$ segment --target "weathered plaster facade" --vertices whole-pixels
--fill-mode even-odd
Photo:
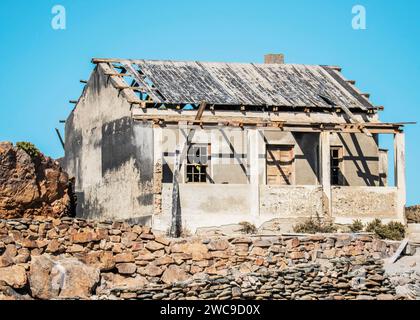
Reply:
[[[241,107],[241,111],[223,107],[202,110],[201,123],[190,122],[197,116],[197,111],[177,106],[160,108],[156,104],[149,106],[152,94],[144,101],[144,92],[138,97],[122,79],[125,75],[112,72],[112,63],[100,61],[97,65],[78,103],[66,122],[66,170],[75,177],[78,202],[78,216],[105,219],[134,219],[166,231],[171,224],[175,159],[184,146],[197,145],[206,146],[206,178],[204,183],[187,182],[187,162],[184,158],[179,167],[179,199],[183,226],[193,231],[198,228],[249,221],[258,226],[274,219],[294,220],[317,215],[332,219],[339,223],[348,223],[357,218],[367,220],[375,218],[404,221],[403,208],[405,200],[404,153],[404,136],[399,126],[381,123],[376,112],[361,110],[348,111],[314,109],[310,111],[268,109],[261,111],[254,107]],[[293,153],[293,162],[288,168],[292,173],[287,185],[275,185],[268,183],[268,146],[288,146]],[[378,136],[381,132],[395,134],[395,158],[396,187],[387,187],[387,151],[379,149]],[[332,185],[330,149],[340,150],[340,185]],[[154,96],[166,93],[155,83]],[[123,67],[134,73],[124,61]]]
[[[106,77],[96,67],[77,106],[66,121],[66,150],[65,165],[68,173],[76,178],[77,214],[82,217],[90,218],[135,219],[145,223],[150,223],[153,212],[153,134],[151,125],[136,122],[131,118],[130,106],[127,101],[120,96],[112,84],[107,81]]]

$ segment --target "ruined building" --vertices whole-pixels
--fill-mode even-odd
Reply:
[[[93,59],[95,68],[66,123],[65,138],[65,168],[76,180],[78,215],[86,218],[135,220],[165,231],[171,224],[173,210],[182,224],[190,229],[249,221],[258,226],[268,221],[294,221],[301,218],[318,215],[340,223],[351,223],[354,218],[404,221],[405,189],[404,136],[402,123],[382,123],[377,113],[382,109],[371,104],[368,94],[361,93],[354,85],[354,81],[346,80],[338,67],[315,65],[285,64],[282,55],[265,55],[265,63],[223,63],[110,59]],[[379,147],[379,134],[391,134],[394,138],[395,185],[389,187],[387,151]]]

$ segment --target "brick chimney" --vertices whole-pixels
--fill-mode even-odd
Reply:
[[[269,64],[283,64],[284,62],[284,54],[267,54],[265,55],[264,56],[264,63]]]

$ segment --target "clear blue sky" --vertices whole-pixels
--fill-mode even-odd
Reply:
[[[215,61],[262,62],[263,54],[271,52],[283,52],[288,63],[341,65],[345,77],[356,80],[361,91],[371,93],[371,99],[375,104],[386,106],[381,115],[383,121],[420,121],[420,57],[420,1],[341,0],[337,1],[282,1],[246,0],[220,1],[164,1],[56,0],[19,1],[1,0],[0,5],[0,60],[3,66],[0,81],[0,140],[32,141],[45,153],[53,157],[61,157],[63,152],[53,128],[64,128],[58,121],[66,118],[72,107],[67,100],[77,100],[82,89],[79,79],[87,79],[93,67],[90,62],[92,57],[115,57]],[[420,124],[406,127],[407,176],[408,204],[420,203]],[[52,6],[60,4],[66,8],[66,30],[53,30],[51,26]],[[365,5],[367,30],[352,30],[352,7],[357,4]],[[385,147],[390,147],[390,139],[384,139]]]

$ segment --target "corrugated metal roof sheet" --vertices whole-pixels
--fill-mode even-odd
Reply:
[[[235,63],[190,62],[176,61],[135,60],[121,60],[122,64],[128,63],[138,70],[144,81],[154,88],[151,94],[155,103],[181,104],[198,103],[203,100],[210,104],[220,105],[271,106],[304,107],[321,107],[328,108],[335,105],[361,109],[373,108],[373,105],[348,83],[334,70],[325,66],[293,64],[269,64]]]

